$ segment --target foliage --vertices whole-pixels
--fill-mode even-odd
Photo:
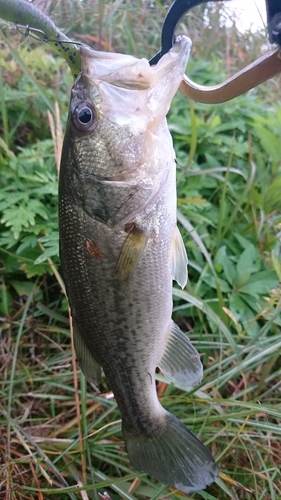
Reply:
[[[204,105],[197,105],[197,111],[189,113],[181,96],[176,99],[170,114],[170,126],[173,134],[179,166],[179,183],[178,188],[180,220],[191,235],[185,237],[186,244],[189,248],[190,264],[190,275],[189,288],[207,301],[212,301],[212,306],[217,312],[222,306],[228,307],[230,312],[248,333],[257,333],[260,327],[259,319],[269,314],[268,301],[277,287],[280,268],[276,263],[280,260],[280,230],[281,214],[277,212],[278,203],[281,161],[276,152],[277,131],[275,115],[281,117],[280,109],[268,109],[260,116],[261,101],[253,95],[240,97],[236,102],[218,106],[211,110]],[[205,262],[198,240],[208,249],[212,265],[204,270]],[[224,304],[218,300],[218,289],[220,290]],[[186,132],[193,129],[193,135],[188,137]],[[268,127],[260,126],[261,122],[266,123]],[[281,324],[278,318],[274,322]],[[191,237],[197,234],[197,239]]]
[[[175,97],[168,118],[178,160],[178,217],[189,257],[189,281],[185,290],[174,289],[174,317],[202,352],[205,369],[203,383],[187,393],[167,383],[158,373],[158,394],[164,406],[175,414],[208,445],[218,461],[223,474],[216,485],[191,497],[208,499],[277,500],[281,497],[280,472],[280,434],[281,412],[280,395],[281,307],[280,210],[281,163],[279,151],[281,127],[280,94],[276,80],[228,103],[214,106],[190,103],[180,93]],[[71,77],[64,63],[34,41],[22,40],[18,33],[5,31],[0,49],[1,71],[0,79],[1,115],[0,163],[2,186],[0,195],[1,337],[0,427],[2,434],[0,446],[3,462],[0,472],[0,483],[11,498],[97,499],[106,489],[112,499],[183,498],[176,492],[159,486],[152,479],[131,470],[122,439],[118,409],[106,383],[102,379],[101,395],[94,394],[77,368],[71,351],[67,304],[59,272],[57,214],[57,154],[61,140],[60,123],[66,120]],[[55,22],[63,27],[68,22],[75,39],[82,35],[101,50],[112,49],[149,57],[158,50],[161,19],[164,15],[163,3],[156,1],[154,9],[142,1],[74,2],[47,2],[51,11],[58,4],[61,8],[53,12]],[[226,76],[218,61],[225,59],[223,42],[231,35],[232,52],[226,68],[231,70],[239,64],[233,42],[249,48],[252,56],[264,43],[264,38],[257,35],[255,48],[249,34],[241,35],[233,28],[212,32],[205,26],[202,46],[202,20],[191,13],[187,24],[192,25],[195,51],[188,66],[188,76],[201,83],[218,83]],[[208,12],[213,28],[218,24],[217,9]]]

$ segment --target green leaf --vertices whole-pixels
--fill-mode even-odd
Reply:
[[[22,205],[19,207],[13,206],[7,209],[6,210],[1,220],[1,222],[5,224],[8,228],[10,226],[16,240],[18,238],[21,231],[24,227],[28,227],[30,225],[35,225],[35,220],[34,215],[26,206]]]
[[[260,294],[267,295],[269,294],[270,290],[277,288],[278,284],[278,278],[275,271],[262,271],[253,275],[252,275],[247,283],[239,289],[240,292],[246,293],[255,296]]]
[[[41,237],[38,241],[43,244],[44,248],[44,252],[35,260],[34,264],[38,265],[47,260],[48,258],[56,256],[56,258],[59,254],[59,232],[54,230],[48,235]]]
[[[28,200],[28,196],[26,192],[18,192],[16,193],[10,192],[10,187],[9,187],[5,189],[3,189],[0,193],[0,211],[3,211],[10,207],[12,206],[10,205],[16,205],[18,202],[23,201],[27,202]]]
[[[18,281],[12,280],[10,283],[12,287],[16,290],[17,294],[21,297],[24,296],[28,296],[32,293],[34,295],[34,299],[38,300],[42,299],[42,294],[41,290],[36,290],[34,287],[34,283],[31,281]]]
[[[38,240],[34,233],[21,238],[21,242],[17,249],[16,253],[19,254],[21,254],[25,249],[30,248],[35,248],[38,244]]]
[[[230,259],[228,255],[226,246],[224,245],[220,247],[214,258],[215,266],[220,265],[227,280],[230,285],[233,285],[236,274],[235,269],[235,267],[233,263]]]
[[[243,275],[243,273],[248,272],[251,274],[260,271],[262,263],[262,261],[258,251],[257,250],[253,245],[249,243],[246,249],[243,251],[238,260],[236,268],[236,271],[238,275]]]
[[[199,491],[201,492],[197,492],[197,495],[201,496],[204,500],[218,500],[217,498],[210,494],[204,491]]]
[[[234,285],[235,290],[239,290],[247,283],[249,279],[251,274],[249,269],[246,269],[243,273],[238,274],[237,272],[235,280]]]
[[[262,147],[266,150],[268,154],[272,159],[274,161],[278,163],[280,160],[280,138],[275,134],[267,128],[259,126],[257,126],[256,131],[256,133],[259,138],[261,142]]]
[[[0,311],[1,315],[6,316],[9,314],[9,310],[10,304],[12,300],[7,287],[3,279],[0,282]]]
[[[21,270],[26,274],[27,278],[31,278],[37,276],[41,276],[45,274],[45,273],[52,274],[52,271],[48,263],[44,262],[40,264],[37,265],[32,262],[24,262],[20,267]]]
[[[238,241],[242,248],[246,249],[249,245],[249,240],[245,238],[245,237],[238,233],[234,232],[233,235],[237,241]]]
[[[47,220],[48,219],[48,215],[45,210],[44,205],[39,200],[31,199],[29,202],[28,207],[29,211],[33,213],[35,215],[40,215],[43,219]]]
[[[248,243],[248,245],[239,257],[238,262],[236,268],[236,276],[234,285],[237,289],[241,290],[241,286],[242,287],[249,281],[251,274],[256,272],[260,270],[262,265],[262,261],[260,256],[254,245]]]
[[[251,336],[258,332],[259,327],[256,321],[253,320],[254,315],[252,310],[245,302],[241,296],[236,294],[232,294],[229,299],[229,308],[234,315],[238,323],[242,323],[243,326]]]
[[[41,264],[41,263],[46,261],[49,258],[54,256],[58,256],[59,252],[59,250],[58,245],[54,245],[54,246],[47,249],[35,260],[34,264],[37,265]]]

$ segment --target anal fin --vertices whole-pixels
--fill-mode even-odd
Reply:
[[[181,288],[185,288],[187,281],[187,268],[188,260],[183,240],[179,230],[177,226],[176,226],[173,237],[172,242],[171,268],[172,278],[177,281],[177,282]]]
[[[74,346],[77,358],[80,365],[82,371],[88,381],[96,392],[100,392],[99,391],[98,387],[100,383],[101,373],[101,367],[94,358],[86,345],[80,332],[77,326],[77,324],[74,318],[72,318],[73,331],[74,339]]]
[[[162,358],[158,366],[164,375],[171,381],[181,387],[188,387],[196,385],[202,380],[203,374],[203,369],[199,354],[189,339],[174,322],[172,322],[171,329],[171,333]]]

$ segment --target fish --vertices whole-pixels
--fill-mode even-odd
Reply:
[[[218,474],[218,468],[212,454],[180,420],[163,408],[157,397],[155,374],[157,366],[168,379],[181,387],[188,388],[201,381],[203,372],[199,354],[189,339],[172,320],[172,287],[174,279],[183,288],[187,283],[187,257],[185,247],[177,225],[176,210],[176,163],[172,140],[166,120],[168,110],[185,72],[191,44],[187,37],[182,35],[156,65],[151,66],[146,58],[139,59],[129,55],[81,49],[82,69],[72,89],[61,162],[59,184],[59,219],[61,264],[71,311],[76,355],[85,376],[94,387],[98,387],[102,368],[115,397],[122,416],[122,430],[126,448],[132,467],[155,478],[161,483],[187,493],[203,489],[214,481]]]

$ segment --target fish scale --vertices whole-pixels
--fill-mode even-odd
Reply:
[[[127,408],[125,415],[125,421],[129,420],[131,429],[133,424],[139,426],[138,420],[147,422],[147,429],[151,430],[154,421],[151,417],[151,410],[155,405],[154,391],[152,395],[152,403],[148,402],[156,365],[165,347],[159,343],[159,335],[166,326],[170,315],[164,313],[162,304],[166,302],[165,297],[168,292],[171,298],[171,290],[159,290],[159,283],[163,278],[162,273],[154,274],[154,279],[146,293],[156,294],[157,300],[153,307],[149,302],[144,315],[142,289],[146,285],[146,275],[140,271],[137,276],[138,280],[128,286],[128,293],[124,295],[118,284],[114,284],[109,287],[103,276],[114,273],[114,253],[118,256],[124,240],[123,233],[116,231],[107,249],[101,248],[101,252],[105,252],[110,255],[110,259],[102,259],[96,262],[88,253],[82,239],[78,238],[79,230],[74,234],[69,231],[67,223],[61,231],[67,233],[66,247],[72,249],[71,255],[67,256],[76,264],[68,278],[68,285],[71,289],[71,304],[74,303],[73,316],[79,318],[79,329],[83,331],[87,339],[87,345],[103,368],[111,388],[117,398],[120,409]],[[84,231],[89,235],[93,231],[92,222],[80,209],[76,220],[80,220]],[[158,331],[153,329],[153,320],[155,316],[155,305],[163,320],[158,327]],[[147,252],[151,260],[151,264],[146,257],[148,271],[153,271],[155,260],[159,255],[153,257],[148,246]],[[130,381],[130,393],[136,396],[128,399],[128,373],[134,373],[134,379]],[[130,310],[130,315],[120,316],[119,310]],[[86,292],[81,301],[81,280]],[[115,334],[110,336],[104,330],[104,324],[108,325],[106,330]],[[109,230],[103,228],[103,239],[108,242],[105,232]],[[90,284],[95,281],[99,283],[99,288],[95,288]],[[109,356],[110,351],[115,351],[116,357]],[[84,253],[84,259],[81,259],[80,250]],[[143,334],[140,339],[139,335],[140,328]],[[100,323],[103,329],[97,328]],[[85,217],[89,223],[87,228]],[[121,241],[118,246],[118,236]],[[62,213],[61,220],[65,220]],[[131,402],[132,408],[127,404]],[[149,324],[149,328],[143,327]]]
[[[131,463],[138,470],[146,472],[165,484],[176,487],[187,493],[204,488],[214,480],[218,473],[216,463],[207,448],[177,419],[163,408],[156,395],[155,368],[159,367],[167,378],[181,386],[188,387],[199,382],[202,377],[202,367],[198,353],[188,338],[172,321],[172,279],[184,287],[187,279],[187,261],[186,252],[176,224],[176,166],[172,142],[165,118],[172,98],[182,78],[190,48],[190,41],[183,36],[155,67],[150,67],[147,60],[119,54],[82,51],[82,70],[73,87],[67,128],[64,141],[60,173],[59,190],[60,251],[63,271],[73,321],[74,343],[78,360],[85,375],[92,384],[98,386],[101,366],[121,411],[123,435]]]

